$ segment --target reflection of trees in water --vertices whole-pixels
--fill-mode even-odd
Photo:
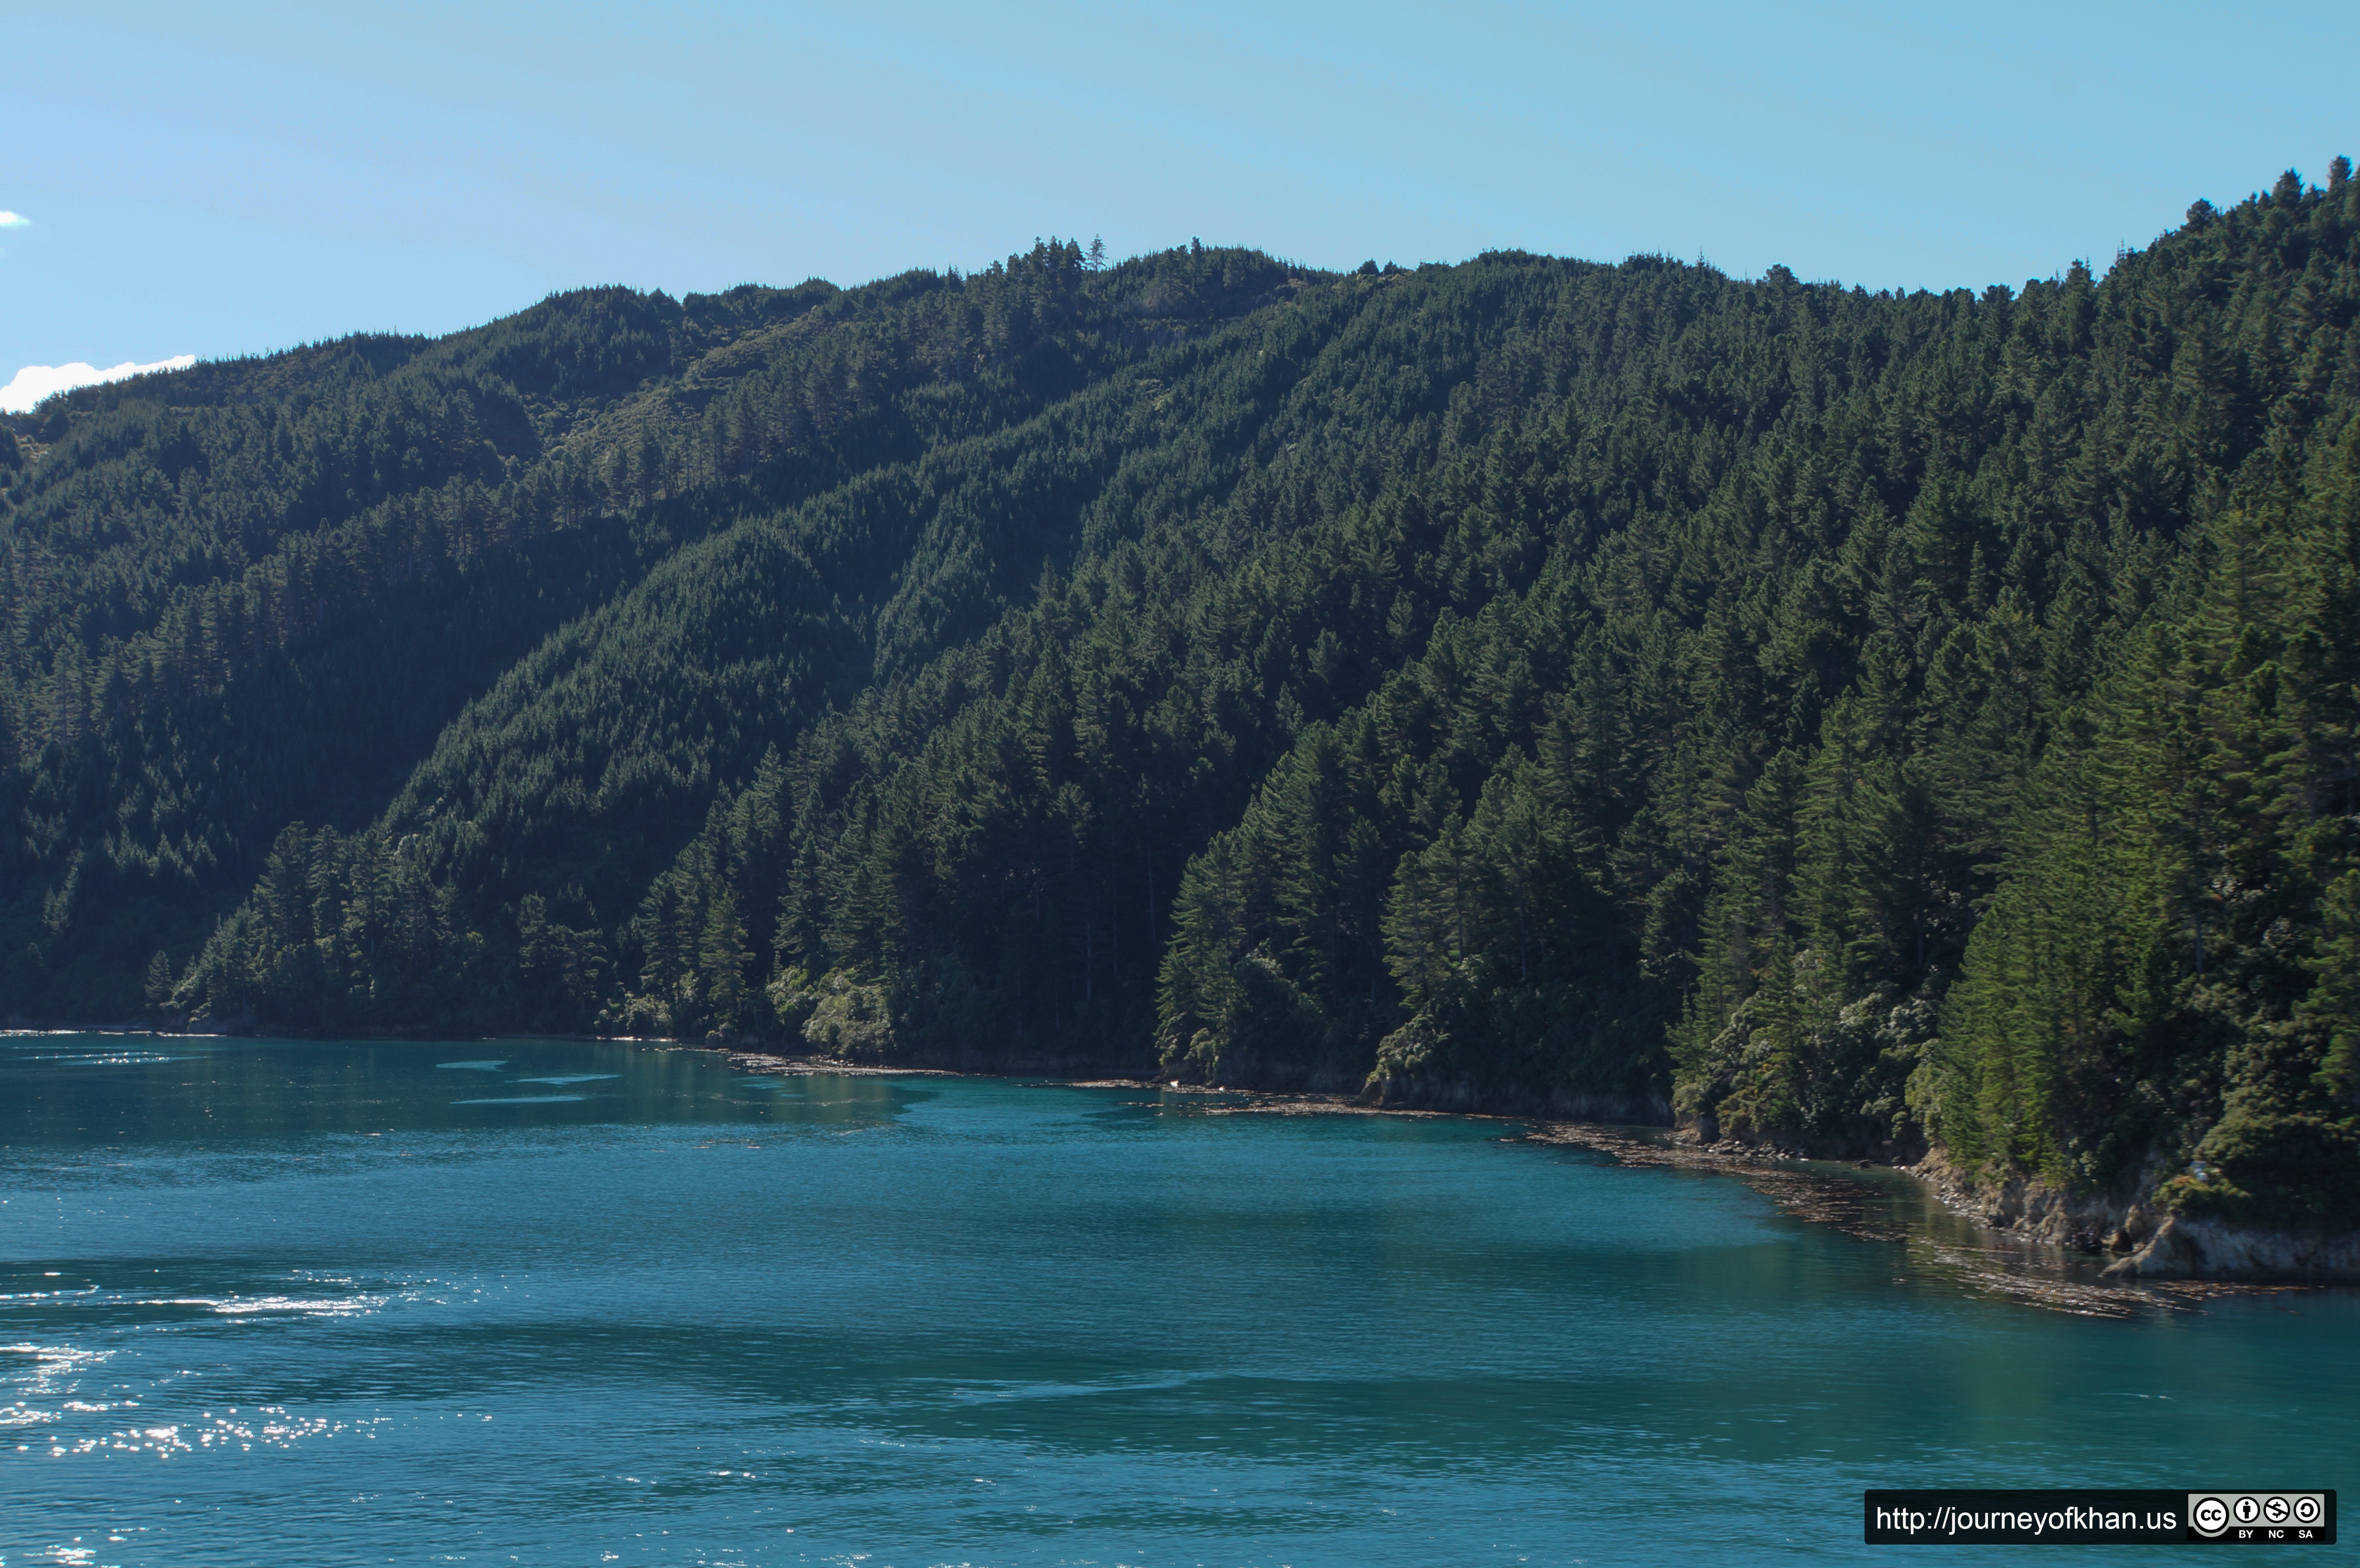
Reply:
[[[890,1121],[912,1092],[888,1079],[843,1077],[817,1081],[751,1080],[721,1052],[611,1041],[519,1040],[453,1042],[172,1039],[165,1051],[132,1047],[104,1037],[53,1037],[38,1041],[42,1050],[0,1058],[0,1144],[45,1145],[194,1140],[218,1147],[248,1140],[488,1126],[525,1127],[616,1122],[662,1124],[794,1121],[835,1125]]]

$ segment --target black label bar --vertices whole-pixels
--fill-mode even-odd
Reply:
[[[2335,1492],[2325,1488],[2194,1488],[2178,1489],[1881,1489],[1863,1492],[1863,1542],[1877,1545],[2002,1544],[2335,1544]]]

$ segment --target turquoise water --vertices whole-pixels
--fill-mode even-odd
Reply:
[[[1652,1562],[1699,1545],[1720,1561],[1862,1560],[1859,1492],[1889,1485],[2351,1486],[2360,1449],[2360,1299],[2328,1291],[2230,1299],[2109,1322],[1994,1298],[1913,1247],[1788,1219],[1746,1185],[1504,1140],[1495,1121],[1203,1114],[1203,1099],[956,1078],[748,1077],[711,1053],[575,1042],[364,1044],[49,1037],[0,1039],[0,1564],[364,1563],[1417,1565]],[[1953,1547],[1945,1563],[2004,1560]]]

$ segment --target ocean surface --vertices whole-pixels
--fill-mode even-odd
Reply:
[[[1134,1568],[1899,1560],[1861,1544],[1861,1490],[1876,1486],[2340,1486],[2360,1478],[2360,1296],[2323,1290],[2041,1304],[1972,1265],[1973,1242],[1901,1181],[1860,1189],[1900,1239],[1872,1239],[1789,1216],[1746,1183],[1513,1140],[1516,1125],[1474,1119],[1215,1114],[1219,1097],[973,1079],[748,1076],[715,1053],[585,1042],[344,1043],[53,1036],[0,1038],[0,1568],[31,1564],[1120,1564]],[[1944,1564],[2020,1560],[2022,1553],[1949,1547]]]

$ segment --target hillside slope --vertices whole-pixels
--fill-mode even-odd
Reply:
[[[1685,1118],[1710,1136],[1893,1159],[1936,1147],[1963,1172],[2227,1224],[2333,1231],[2360,1224],[2360,200],[2341,158],[2328,180],[2212,209],[2110,269],[1972,293],[1884,295],[1639,258],[1611,267],[1519,255],[1338,278],[1196,246],[1094,273],[1054,242],[978,275],[670,300],[602,290],[438,343],[374,338],[71,395],[18,423],[5,480],[8,810],[0,1007],[30,1018],[162,1015],[297,1031],[600,1029],[814,1046],[874,1060],[1146,1071],[1225,1082],[1361,1089],[1390,1101]]]

